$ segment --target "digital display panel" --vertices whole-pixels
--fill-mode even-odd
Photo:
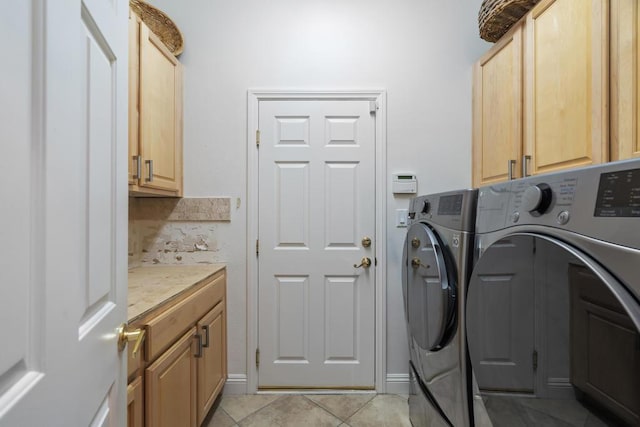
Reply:
[[[594,216],[599,217],[640,217],[640,169],[632,169],[630,170],[620,171],[601,174],[598,190]]]
[[[443,196],[439,199],[437,215],[460,215],[461,213],[463,196],[461,193],[456,195]]]

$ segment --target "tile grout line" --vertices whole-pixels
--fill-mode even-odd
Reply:
[[[337,425],[339,426],[345,423],[345,420],[335,414],[328,409],[316,402],[309,398],[305,394],[301,394],[301,396],[309,402],[321,409],[340,421],[340,424]]]
[[[278,401],[284,397],[284,395],[280,396],[274,400],[250,413],[238,420],[237,420],[233,417],[227,413],[227,415],[229,415],[231,419],[233,419],[237,426],[242,421],[247,418],[255,414],[265,408],[269,406]],[[219,408],[223,410],[225,409],[221,408]]]

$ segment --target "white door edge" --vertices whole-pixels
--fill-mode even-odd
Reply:
[[[256,356],[255,351],[258,345],[258,261],[255,248],[258,237],[258,152],[256,145],[256,131],[258,127],[259,102],[269,100],[368,100],[377,102],[375,138],[376,138],[375,154],[376,186],[375,210],[376,220],[376,235],[375,256],[378,263],[375,279],[375,353],[375,389],[377,393],[386,393],[386,291],[387,287],[386,272],[386,213],[387,199],[386,158],[386,91],[382,89],[348,90],[308,90],[286,89],[249,89],[247,93],[247,219],[247,333],[247,394],[257,393],[258,373],[256,366]]]

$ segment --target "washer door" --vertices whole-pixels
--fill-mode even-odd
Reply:
[[[591,255],[568,243],[551,236],[524,232],[508,235],[493,243],[488,239],[479,243],[488,243],[475,264],[466,296],[466,333],[469,356],[477,389],[474,397],[475,425],[488,425],[481,420],[489,418],[494,427],[524,425],[529,421],[516,421],[515,414],[523,420],[535,420],[535,425],[595,425],[640,426],[640,303],[621,281]],[[640,262],[640,252],[600,242],[599,254],[627,256],[636,267]]]
[[[455,332],[456,322],[456,277],[454,265],[447,253],[441,239],[426,223],[415,223],[409,228],[406,239],[404,251],[405,255],[404,264],[403,284],[405,300],[405,306],[410,335],[418,346],[429,351],[437,351],[446,346]]]

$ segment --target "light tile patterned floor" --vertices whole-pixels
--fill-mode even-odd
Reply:
[[[224,396],[217,401],[203,425],[207,427],[260,427],[264,426],[293,427],[303,426],[308,427],[322,426],[363,427],[410,427],[407,400],[407,396],[390,394],[383,395],[367,394],[324,394],[320,395],[306,394],[260,394],[256,395],[234,395]]]

